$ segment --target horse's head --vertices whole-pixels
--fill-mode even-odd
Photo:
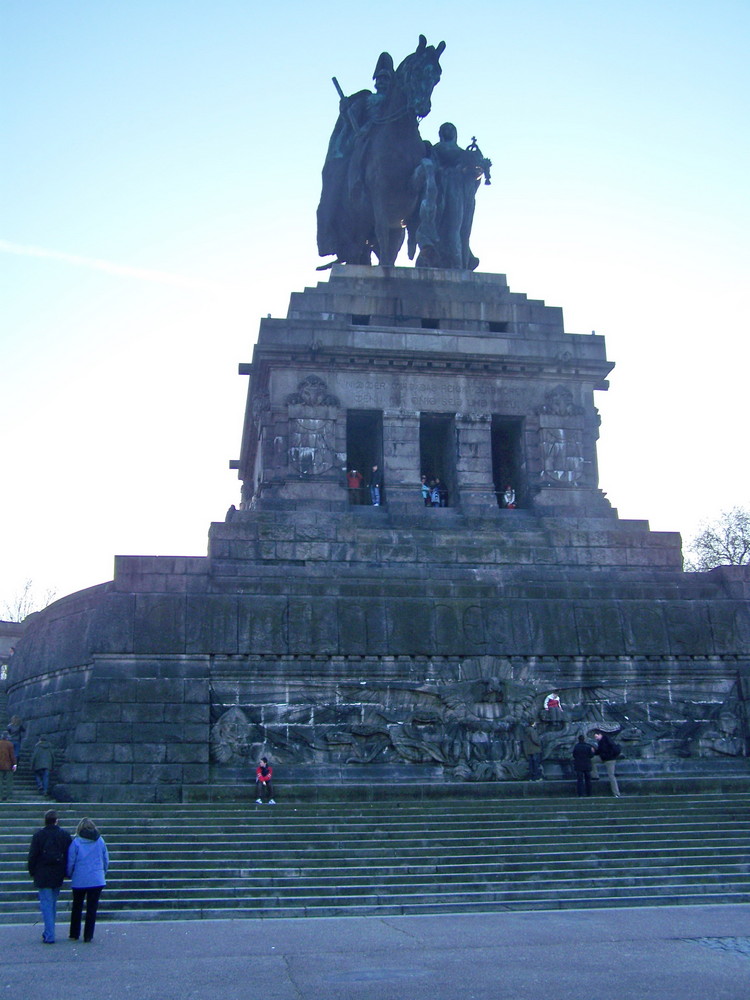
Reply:
[[[445,42],[441,41],[437,47],[427,45],[425,36],[419,35],[419,44],[415,52],[406,57],[399,66],[396,72],[396,80],[404,94],[407,108],[418,118],[426,117],[431,108],[431,94],[441,77],[440,57],[445,48]]]

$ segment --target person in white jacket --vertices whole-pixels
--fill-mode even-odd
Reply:
[[[546,697],[544,701],[544,709],[547,720],[551,722],[564,722],[564,715],[560,695],[556,692],[551,692]]]

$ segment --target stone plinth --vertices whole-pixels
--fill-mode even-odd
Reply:
[[[539,719],[548,769],[564,773],[576,735],[598,724],[617,729],[629,761],[675,772],[732,758],[741,768],[747,752],[750,663],[750,572],[734,567],[703,574],[683,574],[679,536],[620,519],[599,488],[596,459],[599,423],[593,397],[610,372],[602,338],[564,333],[561,311],[510,292],[503,276],[339,266],[327,282],[293,296],[286,320],[264,320],[252,364],[241,455],[235,464],[243,484],[243,507],[210,527],[207,557],[118,557],[113,582],[65,598],[30,620],[11,667],[8,709],[26,719],[30,739],[47,733],[64,757],[56,794],[78,798],[178,799],[209,783],[247,781],[261,752],[273,760],[279,781],[315,781],[334,769],[338,780],[393,780],[407,771],[424,781],[511,780],[527,776],[520,735],[528,719]],[[378,465],[382,505],[371,505],[369,490],[349,491],[344,470]],[[422,472],[445,482],[448,506],[424,507],[419,486]],[[551,689],[561,693],[564,721],[547,720],[542,703]],[[516,492],[516,507],[503,506],[507,485]]]

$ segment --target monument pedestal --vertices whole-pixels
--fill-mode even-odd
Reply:
[[[599,419],[593,400],[610,370],[602,338],[564,333],[561,311],[509,291],[504,276],[391,268],[336,267],[328,281],[293,296],[286,320],[263,320],[252,364],[241,455],[235,464],[243,484],[244,508],[211,525],[207,557],[117,557],[114,581],[59,601],[29,621],[10,668],[7,708],[26,720],[29,740],[46,733],[64,760],[55,794],[76,799],[180,799],[186,786],[251,780],[259,755],[271,758],[278,781],[359,780],[397,780],[406,767],[423,781],[520,780],[528,775],[520,737],[528,720],[539,720],[546,766],[557,775],[568,776],[573,742],[598,724],[617,730],[628,761],[658,761],[671,770],[731,758],[743,768],[747,752],[750,570],[739,566],[704,574],[683,574],[678,534],[650,531],[647,522],[620,520],[598,487],[596,453]],[[359,469],[369,481],[376,465],[383,505],[352,505],[344,470]],[[420,483],[422,473],[446,486],[448,507],[424,507]],[[563,722],[548,723],[542,705],[553,689],[562,697]],[[501,506],[508,485],[516,491],[517,509]]]
[[[520,508],[607,516],[608,506],[597,489],[596,456],[598,421],[593,390],[606,388],[609,369],[602,337],[565,334],[561,310],[510,291],[504,276],[442,270],[337,266],[327,282],[293,295],[287,320],[263,320],[252,364],[241,368],[250,374],[250,392],[239,469],[245,503],[257,505],[275,497],[325,505],[346,490],[345,470],[358,469],[369,483],[373,464],[378,466],[385,502],[419,501],[421,475],[441,481],[449,505],[478,513],[502,506],[502,492],[512,486]]]

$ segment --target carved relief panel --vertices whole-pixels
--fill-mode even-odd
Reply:
[[[545,764],[552,774],[570,774],[572,748],[580,732],[590,737],[594,727],[618,734],[625,762],[721,757],[742,759],[745,752],[744,707],[740,688],[730,670],[709,680],[711,669],[691,664],[691,678],[676,686],[665,663],[644,683],[641,665],[622,657],[610,672],[600,661],[584,667],[569,658],[444,657],[440,656],[403,666],[395,675],[393,657],[356,662],[356,673],[366,672],[367,680],[352,678],[352,664],[338,663],[340,673],[327,669],[317,676],[313,697],[308,676],[293,676],[268,660],[263,663],[264,699],[257,702],[257,682],[238,675],[221,698],[221,685],[214,688],[211,756],[215,764],[251,765],[261,753],[283,765],[438,765],[455,780],[503,780],[528,777],[523,744],[524,729],[530,721],[538,722]],[[558,693],[562,709],[553,719],[544,706],[551,689]]]
[[[286,402],[288,409],[288,440],[287,453],[289,465],[301,477],[314,477],[326,473],[337,465],[336,448],[336,428],[339,406],[339,398],[329,393],[326,383],[317,375],[310,375],[300,382],[296,391],[287,397]]]
[[[544,485],[582,485],[585,477],[584,442],[584,421],[583,408],[575,403],[571,391],[564,386],[559,385],[545,393],[545,402],[537,408],[539,424],[539,444],[541,455],[541,478]]]

